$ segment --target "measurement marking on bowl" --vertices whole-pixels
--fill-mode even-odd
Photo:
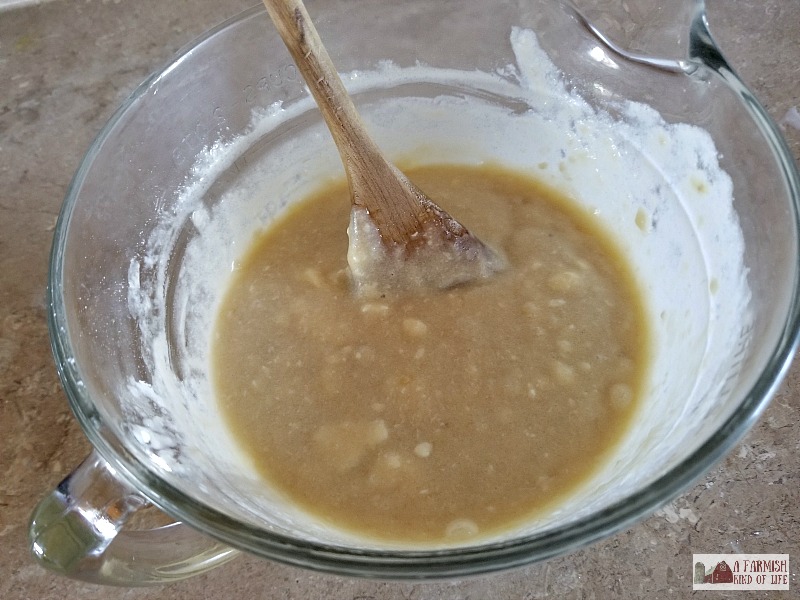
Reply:
[[[295,83],[299,82],[297,69],[294,64],[287,64],[281,66],[276,70],[258,79],[256,83],[251,85],[247,85],[243,90],[245,102],[249,104],[255,100],[259,93],[268,92],[274,88],[281,88],[290,83]]]

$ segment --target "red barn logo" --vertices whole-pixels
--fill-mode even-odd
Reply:
[[[713,570],[714,571],[705,572],[705,565],[701,562],[696,563],[694,581],[695,583],[712,584],[733,583],[734,578],[733,573],[729,565],[724,560],[719,562]]]
[[[712,572],[704,577],[704,583],[718,584],[719,583],[733,583],[733,572],[724,560],[718,563]]]

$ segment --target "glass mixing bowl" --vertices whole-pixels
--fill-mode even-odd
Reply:
[[[273,497],[236,461],[234,445],[216,422],[202,359],[193,348],[207,343],[208,322],[217,298],[217,278],[224,279],[251,234],[298,197],[319,173],[336,174],[338,159],[300,77],[262,8],[254,8],[212,30],[140,86],[97,137],[71,184],[55,234],[49,284],[49,321],[55,360],[72,408],[95,449],[91,457],[38,506],[31,523],[32,549],[43,564],[68,575],[102,583],[135,584],[160,583],[205,571],[244,550],[269,559],[339,574],[402,579],[453,577],[505,569],[567,553],[627,527],[679,494],[723,456],[758,418],[790,362],[798,334],[798,174],[788,150],[766,113],[728,66],[708,33],[702,2],[671,3],[628,38],[614,37],[615,16],[595,6],[591,22],[570,3],[553,1],[408,0],[403,2],[309,1],[309,11],[377,139],[393,160],[505,162],[562,186],[618,235],[646,289],[657,330],[656,366],[639,421],[615,458],[562,508],[503,536],[448,548],[403,548],[361,540],[315,523]],[[122,526],[150,503],[183,524],[130,532]],[[602,140],[623,167],[615,167],[599,149]],[[692,142],[661,153],[672,138]],[[474,119],[474,110],[491,112],[493,120]],[[247,191],[270,190],[256,203]]]

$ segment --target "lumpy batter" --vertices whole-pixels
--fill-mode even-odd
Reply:
[[[353,293],[347,266],[349,199],[345,182],[296,205],[260,238],[244,258],[222,303],[213,335],[214,385],[227,423],[270,485],[315,517],[358,534],[398,542],[452,543],[503,531],[552,506],[586,480],[600,466],[632,420],[647,366],[648,344],[643,305],[626,263],[607,235],[559,193],[527,177],[496,167],[431,166],[406,170],[411,180],[480,238],[506,255],[509,268],[487,280],[450,289],[363,298]]]

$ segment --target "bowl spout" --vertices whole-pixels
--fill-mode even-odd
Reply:
[[[723,60],[708,31],[704,0],[678,0],[668,3],[656,2],[652,0],[635,0],[623,3],[605,0],[594,2],[575,0],[570,2],[583,26],[592,32],[594,36],[613,52],[635,62],[670,71],[694,72],[700,64],[713,67]]]

